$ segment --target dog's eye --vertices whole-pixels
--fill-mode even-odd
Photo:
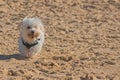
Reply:
[[[30,29],[32,27],[28,26],[27,29]]]

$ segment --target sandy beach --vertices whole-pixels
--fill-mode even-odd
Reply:
[[[120,0],[0,0],[0,80],[120,80]],[[36,17],[41,18],[44,25],[45,31],[45,42],[42,49],[41,53],[37,57],[33,59],[19,59],[20,54],[18,48],[18,42],[19,34],[18,24],[27,16],[32,17]]]

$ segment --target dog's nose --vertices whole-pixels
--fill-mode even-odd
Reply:
[[[36,32],[32,30],[31,33],[34,34]]]

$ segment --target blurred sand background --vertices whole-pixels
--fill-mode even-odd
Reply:
[[[0,0],[0,80],[120,80],[120,0]],[[18,47],[18,43],[19,31],[17,27],[22,20],[25,16],[36,17],[41,18],[45,28],[45,42],[41,52],[36,59],[31,59],[19,60],[18,58],[19,54]]]

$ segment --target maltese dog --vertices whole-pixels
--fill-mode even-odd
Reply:
[[[44,42],[44,28],[42,23],[40,19],[36,18],[26,18],[28,17],[24,18],[22,22],[20,23],[19,27],[20,33],[20,37],[18,43],[19,41],[19,50],[22,56],[30,58],[38,54],[39,53],[40,53],[42,47]]]

